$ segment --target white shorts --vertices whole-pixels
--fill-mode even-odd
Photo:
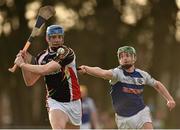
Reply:
[[[59,102],[51,98],[48,98],[47,102],[48,108],[49,106],[49,111],[56,109],[58,109],[62,111],[67,114],[70,120],[73,125],[81,125],[82,120],[81,122],[82,112],[81,101],[80,99],[75,101],[67,102]]]
[[[123,117],[116,114],[115,115],[115,120],[117,125],[119,129],[139,129],[143,127],[144,123],[148,122],[152,122],[151,117],[150,111],[149,107],[146,106],[143,110],[139,111],[137,114],[130,117]]]

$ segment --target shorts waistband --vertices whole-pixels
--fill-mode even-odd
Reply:
[[[80,100],[80,97],[79,99],[67,100],[56,99],[51,97],[50,97],[47,98],[51,98],[59,102],[65,103],[72,102]]]

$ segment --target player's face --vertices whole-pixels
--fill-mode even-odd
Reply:
[[[87,90],[84,88],[80,88],[81,93],[81,97],[84,98],[87,96]]]
[[[119,54],[119,59],[120,65],[133,65],[135,63],[136,59],[134,55],[126,52],[123,52]]]
[[[49,42],[48,43],[50,47],[59,47],[59,46],[63,45],[64,41],[64,36],[62,35],[52,35],[50,36],[49,37]]]

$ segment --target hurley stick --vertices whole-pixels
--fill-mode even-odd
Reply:
[[[54,15],[55,15],[55,9],[51,6],[43,6],[45,7],[41,7],[39,10],[38,15],[37,17],[35,26],[34,26],[30,35],[26,43],[25,44],[24,49],[23,47],[23,51],[27,51],[32,42],[40,29],[45,23],[46,21]],[[15,71],[17,67],[16,63],[13,67],[8,69],[10,72],[15,72]]]

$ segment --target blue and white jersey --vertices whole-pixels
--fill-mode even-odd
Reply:
[[[91,114],[96,111],[96,108],[94,102],[90,97],[87,97],[81,100],[82,102],[82,124],[89,123],[91,122]]]
[[[145,106],[142,93],[144,88],[144,85],[153,86],[151,87],[155,86],[156,80],[149,75],[148,73],[139,69],[135,69],[134,72],[130,73],[126,72],[125,70],[120,67],[116,67],[118,68],[112,69],[113,77],[113,78],[114,79],[110,80],[111,88],[111,95],[113,103],[114,108],[116,113],[120,116],[128,117],[132,116],[136,114],[145,107]]]

